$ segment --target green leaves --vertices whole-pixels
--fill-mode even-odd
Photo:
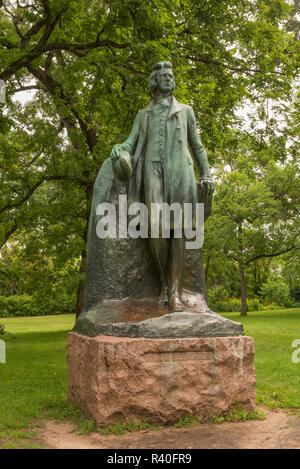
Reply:
[[[0,18],[0,75],[7,83],[7,105],[0,107],[0,220],[2,228],[1,241],[11,243],[10,257],[23,255],[24,264],[31,256],[35,262],[42,258],[50,284],[53,280],[52,264],[74,276],[73,266],[84,268],[85,242],[93,184],[100,167],[109,154],[113,145],[125,139],[137,112],[148,104],[149,98],[147,79],[155,62],[166,59],[173,63],[176,85],[175,94],[177,99],[193,106],[204,145],[217,182],[214,214],[208,222],[205,250],[217,259],[211,266],[212,277],[218,282],[225,282],[231,292],[237,292],[237,271],[234,258],[240,257],[246,263],[256,256],[276,251],[280,243],[289,246],[296,231],[296,207],[299,202],[299,181],[297,174],[299,103],[294,96],[294,79],[297,74],[298,48],[297,5],[285,0],[168,0],[143,1],[127,0],[81,0],[41,2],[33,0],[26,10],[11,6],[10,12],[21,19],[14,23],[12,15],[2,8]],[[36,84],[38,89],[30,102],[23,106],[13,101],[14,93],[24,87]],[[242,227],[239,243],[237,235],[238,226]],[[247,112],[236,114],[245,104]]]

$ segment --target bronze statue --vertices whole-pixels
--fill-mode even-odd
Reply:
[[[148,107],[138,112],[130,134],[126,141],[113,147],[111,157],[114,166],[128,152],[132,157],[132,175],[129,181],[128,192],[129,200],[144,202],[148,209],[149,217],[153,216],[150,204],[166,202],[170,205],[176,202],[182,205],[189,202],[195,205],[198,201],[198,192],[193,163],[189,150],[189,146],[195,159],[199,172],[201,185],[206,197],[211,197],[214,188],[205,150],[198,134],[194,112],[190,106],[180,103],[174,98],[173,93],[175,82],[172,70],[172,65],[168,62],[160,62],[154,65],[153,70],[148,80],[151,93],[153,98]],[[170,309],[174,311],[184,311],[184,305],[181,297],[184,279],[185,267],[185,237],[175,238],[173,234],[170,239],[162,237],[156,238],[149,237],[150,247],[160,279],[162,289],[159,300],[160,304],[169,304]]]
[[[100,335],[122,336],[122,337],[173,338],[243,336],[243,325],[224,318],[208,308],[201,245],[192,249],[187,246],[185,237],[191,239],[184,228],[178,236],[175,213],[170,224],[170,236],[165,236],[161,230],[161,219],[152,207],[162,203],[167,206],[189,204],[188,207],[204,207],[204,222],[211,213],[213,187],[207,156],[197,131],[194,113],[190,106],[177,102],[173,95],[175,85],[171,63],[159,62],[154,67],[148,81],[153,99],[145,109],[139,111],[133,123],[132,131],[126,141],[113,147],[110,158],[104,160],[94,185],[87,242],[86,283],[85,283],[84,307],[73,328],[79,334],[95,337]],[[144,237],[138,229],[134,237],[129,230],[132,220],[124,222],[116,215],[129,214],[132,202],[145,209],[145,216],[138,226],[143,227]],[[107,210],[114,215],[112,236],[110,230],[98,231],[99,226],[103,228]],[[159,229],[156,237],[149,236],[149,218]],[[196,181],[193,162],[189,147],[197,165],[201,181]],[[123,198],[129,201],[128,211],[123,209]],[[124,235],[122,230],[125,227],[129,232]],[[184,216],[187,205],[183,207]],[[197,217],[195,218],[197,232]]]

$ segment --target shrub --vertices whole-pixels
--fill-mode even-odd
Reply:
[[[8,332],[3,324],[0,324],[0,336],[3,335],[1,336],[7,335],[15,339],[16,338],[13,333]]]
[[[300,304],[300,284],[295,284],[297,285],[292,286],[290,290],[290,297],[296,304]]]
[[[290,294],[289,287],[285,283],[280,280],[270,280],[263,285],[261,292],[262,297],[265,303],[275,303],[280,306],[288,307],[291,306],[292,302],[290,298]]]
[[[237,298],[231,298],[230,300],[217,302],[213,304],[210,303],[210,308],[216,312],[241,312],[241,300]],[[247,299],[248,310],[251,311],[267,310],[276,309],[280,309],[281,306],[276,303],[270,303],[266,304],[262,303],[260,299],[256,298],[251,299]]]
[[[215,304],[216,302],[225,301],[229,298],[229,295],[225,287],[221,285],[219,286],[220,285],[209,288],[207,291],[208,296],[208,300],[210,304]]]
[[[222,301],[214,302],[216,303],[210,305],[212,309],[216,311],[217,312],[237,312],[241,310],[241,299],[231,298],[226,301]]]
[[[59,314],[74,313],[74,302],[70,300],[69,301],[61,302],[55,299],[50,299],[41,301],[37,298],[27,295],[15,295],[10,297],[0,296],[0,317],[10,317],[31,316],[35,316],[53,314]]]
[[[31,315],[27,313],[29,313],[31,304],[31,297],[27,295],[21,295],[19,296],[15,295],[10,297],[0,296],[0,317],[4,317],[24,315]]]

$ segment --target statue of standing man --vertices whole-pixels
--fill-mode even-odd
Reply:
[[[193,161],[189,148],[196,162],[200,178],[200,183],[207,197],[211,196],[214,188],[206,153],[199,136],[194,113],[190,106],[178,102],[173,95],[175,84],[171,63],[163,61],[154,65],[153,70],[148,80],[151,93],[153,98],[148,107],[138,112],[130,134],[126,141],[113,147],[111,154],[111,158],[115,165],[125,152],[131,154],[132,175],[129,181],[128,194],[130,202],[142,202],[146,204],[150,218],[154,216],[152,210],[153,204],[166,203],[170,206],[174,203],[180,203],[182,208],[184,203],[192,203],[194,207],[198,201],[198,193]],[[172,311],[184,311],[184,305],[181,297],[185,270],[185,239],[183,232],[180,238],[174,236],[174,226],[171,226],[171,238],[165,238],[161,235],[157,238],[149,237],[150,246],[161,284],[161,294],[159,300],[160,304],[168,304]]]

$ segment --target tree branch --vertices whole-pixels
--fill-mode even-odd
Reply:
[[[12,235],[18,228],[18,226],[16,222],[15,222],[13,226],[7,231],[5,231],[4,238],[4,239],[0,246],[0,251],[3,248],[8,240]]]
[[[53,51],[60,51],[65,50],[73,53],[78,54],[79,51],[90,50],[100,47],[110,47],[120,49],[131,47],[131,43],[126,43],[120,44],[113,41],[106,40],[100,41],[96,41],[92,43],[82,44],[70,44],[58,42],[54,42],[47,45],[46,43],[52,32],[59,18],[57,15],[55,22],[53,22],[51,27],[43,36],[39,43],[32,49],[26,54],[8,66],[7,69],[0,73],[0,79],[6,80],[13,75],[19,70],[24,67],[27,67],[33,61],[41,55],[46,52]]]
[[[54,42],[49,44],[42,48],[43,52],[60,50],[64,50],[78,52],[78,51],[91,50],[100,47],[110,47],[118,49],[122,49],[130,47],[133,44],[129,43],[117,43],[113,41],[107,40],[103,40],[101,41],[97,40],[91,43],[81,44],[77,43],[73,44],[61,42]]]
[[[8,210],[10,210],[21,206],[30,199],[30,198],[37,189],[46,181],[53,181],[64,180],[75,181],[77,182],[85,187],[86,186],[86,182],[81,180],[78,178],[74,176],[60,175],[55,175],[51,176],[43,175],[28,191],[25,195],[15,202],[6,204],[5,206],[0,209],[0,214]]]
[[[51,14],[49,9],[48,0],[43,0],[46,16],[44,20],[46,25],[44,33],[37,45],[35,46],[24,55],[14,62],[9,65],[0,75],[0,79],[6,80],[15,73],[22,68],[25,67],[45,52],[48,50],[45,48],[48,41],[58,22],[65,11],[66,11],[67,7],[64,7],[56,16],[51,23]],[[27,48],[26,47],[30,37],[24,38],[22,35],[23,41],[23,47]],[[35,26],[37,30],[39,26],[39,21]],[[22,43],[21,45],[21,51],[22,49]]]
[[[50,94],[53,96],[57,95],[57,91],[59,91],[59,95],[62,100],[69,106],[73,115],[75,116],[85,138],[89,149],[92,153],[94,148],[97,143],[97,138],[96,134],[95,129],[87,125],[81,117],[77,110],[75,106],[76,102],[63,88],[61,84],[55,80],[49,71],[44,70],[40,67],[35,67],[30,63],[27,68],[38,80],[42,82]],[[78,149],[78,144],[74,140],[74,139],[71,135],[71,130],[76,126],[70,121],[70,117],[68,117],[68,122],[61,111],[59,105],[56,105],[59,114],[67,129],[69,137],[71,137],[71,141],[75,149]],[[85,119],[88,124],[89,122],[89,118],[87,115]]]
[[[13,91],[13,94],[20,92],[32,90],[41,90],[42,88],[41,86],[35,85],[29,85],[27,86],[22,86],[19,88]]]
[[[261,254],[254,257],[250,259],[243,264],[248,265],[252,262],[260,258],[267,258],[276,257],[283,254],[291,251],[294,249],[300,249],[300,248],[293,244],[292,246],[281,251],[275,252],[277,253],[265,254]]]
[[[184,57],[194,62],[199,62],[204,63],[208,65],[214,65],[223,67],[233,72],[244,73],[260,73],[262,72],[258,69],[254,69],[245,67],[237,67],[217,61],[209,59],[209,58],[193,56],[185,55]],[[283,76],[288,77],[289,75],[283,72],[277,71],[269,71],[266,73],[271,74],[279,75]]]

